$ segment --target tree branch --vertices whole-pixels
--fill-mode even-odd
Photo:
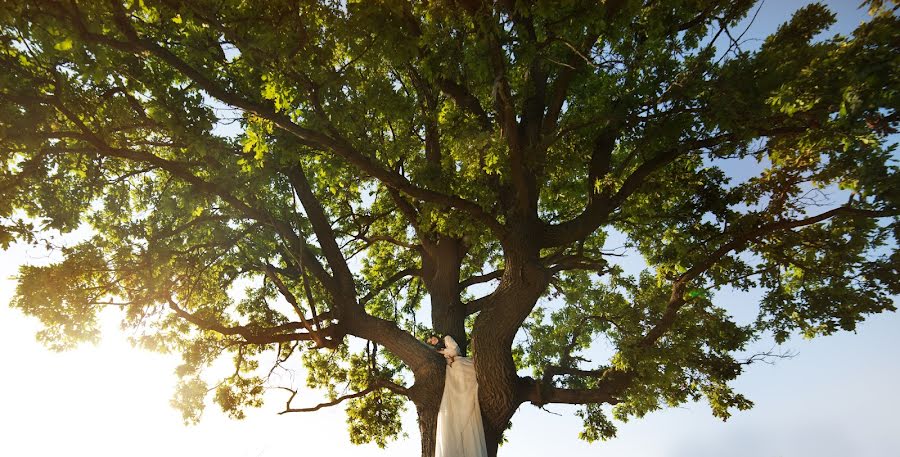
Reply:
[[[620,371],[612,369],[606,369],[593,372],[585,372],[586,375],[600,378],[598,387],[587,389],[561,388],[548,383],[539,382],[529,377],[520,378],[520,402],[528,401],[539,407],[551,403],[580,404],[597,403],[616,404],[620,401],[618,397],[634,380],[636,375],[632,372]]]
[[[335,275],[341,289],[345,291],[354,291],[354,279],[344,256],[337,243],[334,232],[321,204],[313,193],[310,185],[302,169],[302,165],[299,162],[285,172],[293,188],[304,208],[328,263]]]
[[[296,297],[285,285],[275,272],[273,265],[267,265],[265,269],[266,276],[270,278],[284,298],[290,303],[301,320],[302,324],[313,337],[315,342],[318,347],[323,347],[325,342],[319,336],[317,331],[322,329],[314,329],[312,324],[307,320],[303,311]],[[316,310],[310,301],[310,306],[312,309],[312,313],[316,321]],[[315,325],[319,325],[317,321]]]
[[[294,322],[273,327],[261,327],[242,325],[230,327],[217,322],[206,319],[189,312],[180,307],[173,299],[167,298],[169,306],[175,314],[202,329],[228,336],[240,336],[246,343],[255,344],[267,344],[294,341],[314,341],[319,337],[330,337],[336,340],[339,335],[336,325],[330,326],[313,333],[295,333],[290,331],[303,328],[303,324]]]
[[[408,396],[408,388],[394,383],[393,382],[380,379],[376,379],[369,387],[358,392],[341,396],[331,401],[321,403],[315,406],[303,408],[292,408],[291,404],[298,392],[295,389],[281,388],[292,393],[286,403],[286,409],[278,413],[281,414],[296,412],[312,412],[320,409],[337,405],[347,400],[362,397],[377,390],[383,389],[387,389],[398,395]]]
[[[421,269],[410,267],[397,272],[383,282],[377,287],[373,289],[358,301],[363,305],[375,297],[379,293],[398,281],[408,276],[416,276],[421,275]]]
[[[472,276],[460,282],[459,286],[461,290],[476,284],[487,282],[497,279],[500,279],[504,273],[505,269],[499,269],[489,273],[478,275]]]
[[[130,22],[121,5],[113,2],[113,9],[117,27],[129,41],[123,45],[121,42],[89,33],[82,33],[82,37],[87,41],[108,45],[117,49],[132,53],[148,52],[190,79],[199,87],[216,99],[267,120],[297,138],[302,144],[317,150],[330,151],[361,170],[389,186],[415,198],[432,202],[445,207],[454,207],[464,211],[497,233],[502,233],[502,227],[493,216],[476,203],[457,196],[445,194],[416,186],[403,176],[383,168],[380,164],[356,150],[350,143],[341,138],[332,138],[320,132],[303,127],[294,122],[286,115],[279,113],[270,107],[257,104],[223,88],[164,47],[151,40],[139,36]],[[87,30],[83,25],[78,30]],[[80,18],[76,18],[75,22],[82,22]]]
[[[733,251],[742,249],[750,242],[758,238],[777,231],[791,229],[815,224],[837,216],[860,217],[868,218],[895,217],[900,215],[900,210],[886,210],[882,211],[858,209],[847,206],[842,206],[807,218],[796,220],[785,220],[768,223],[746,233],[737,235],[730,241],[722,245],[697,264],[678,277],[673,283],[672,292],[664,314],[656,324],[648,332],[638,345],[648,347],[654,344],[674,323],[678,311],[686,302],[683,296],[687,283],[701,275],[727,254]]]
[[[587,237],[608,220],[609,214],[618,207],[643,184],[646,178],[656,171],[675,160],[681,155],[694,150],[713,147],[732,139],[732,134],[724,134],[679,145],[659,153],[639,166],[627,177],[618,191],[612,196],[598,196],[594,198],[590,198],[583,212],[571,220],[556,224],[544,224],[541,232],[540,243],[541,247],[553,247],[566,245]],[[597,160],[595,166],[603,164],[604,160]]]

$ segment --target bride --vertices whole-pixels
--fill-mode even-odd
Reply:
[[[444,389],[437,421],[436,450],[435,457],[487,457],[487,452],[478,398],[478,390],[473,359],[460,356],[459,346],[451,336],[447,335],[444,339],[444,347],[437,347],[438,351],[444,355],[447,364]],[[437,345],[439,340],[435,335],[428,339],[430,344]]]

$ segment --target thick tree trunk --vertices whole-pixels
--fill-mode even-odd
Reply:
[[[539,296],[545,291],[549,277],[539,262],[536,247],[530,245],[533,241],[520,233],[510,244],[505,273],[489,304],[481,312],[476,321],[472,336],[473,349],[486,442],[489,456],[496,456],[500,440],[512,416],[522,401],[518,377],[512,355],[512,343],[516,332],[533,308]],[[431,298],[432,326],[437,332],[451,335],[464,349],[467,341],[464,324],[466,315],[464,307],[460,301],[459,274],[462,261],[465,255],[465,247],[461,240],[444,237],[431,241],[423,241],[422,264],[423,278]],[[422,379],[417,376],[417,382],[423,390],[428,389],[429,393],[421,398],[437,398],[434,410],[421,399],[416,402],[420,431],[422,435],[422,457],[433,457],[435,450],[435,438],[437,417],[444,380]],[[439,385],[440,391],[433,390]]]
[[[421,457],[434,457],[436,450],[437,419],[444,385],[443,371],[441,371],[441,377],[435,376],[416,383],[412,389],[414,392],[412,396],[417,412],[417,420],[420,432],[421,442]],[[515,411],[516,407],[504,409],[503,416],[498,421],[496,417],[482,414],[487,451],[490,457],[496,457],[500,440],[510,418]],[[500,427],[493,425],[500,422],[504,423]]]
[[[485,425],[485,438],[487,446],[488,457],[497,457],[498,449],[500,440],[502,435],[502,431],[497,433],[492,427]]]
[[[465,255],[465,248],[461,240],[442,236],[436,241],[422,241],[425,252],[422,257],[423,278],[429,293],[431,305],[432,328],[439,334],[452,336],[459,346],[462,353],[466,354],[467,341],[464,324],[466,315],[464,307],[460,300],[459,278],[462,261]]]
[[[421,457],[434,457],[436,448],[437,419],[439,407],[429,406],[417,407],[418,422],[421,439]]]
[[[444,385],[446,364],[441,356],[434,354],[434,356],[416,372],[416,382],[409,390],[409,397],[416,407],[418,424],[420,432],[422,457],[434,457],[436,441],[437,419],[442,397]]]
[[[521,234],[514,238],[510,238],[504,246],[507,260],[505,271],[500,284],[476,319],[473,331],[473,342],[480,403],[489,455],[496,456],[498,444],[513,415],[524,399],[512,354],[512,344],[516,333],[533,309],[538,299],[544,292],[549,281],[548,273],[540,264],[536,248],[530,245],[534,242]]]

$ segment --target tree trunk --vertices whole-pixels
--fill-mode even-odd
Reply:
[[[483,310],[477,316],[472,333],[480,403],[489,455],[496,456],[498,445],[513,415],[524,399],[520,387],[520,381],[512,354],[512,345],[516,333],[535,306],[538,298],[545,292],[550,277],[538,260],[537,249],[529,245],[532,241],[520,235],[517,239],[509,239],[504,247],[507,255],[506,269],[500,283]]]
[[[492,427],[488,426],[485,420],[485,441],[486,441],[488,457],[496,457],[498,453],[498,449],[500,440],[502,435],[502,431],[500,432],[495,431]]]
[[[421,407],[417,405],[418,422],[421,439],[421,447],[422,457],[434,457],[436,449],[437,415],[438,416],[439,407],[435,407],[431,405]]]
[[[416,408],[421,440],[421,457],[434,457],[436,452],[437,417],[439,412],[444,382],[443,377],[438,378],[431,378],[417,383],[412,389],[414,393],[414,403]],[[482,419],[488,456],[496,457],[500,440],[509,420],[517,408],[513,407],[504,412],[503,427],[491,425],[499,422],[483,414]]]
[[[416,407],[418,424],[420,432],[422,457],[434,457],[435,452],[437,425],[437,418],[441,402],[444,386],[446,365],[442,356],[433,353],[434,357],[418,368],[416,372],[416,382],[409,389],[409,397]]]
[[[465,330],[465,321],[466,313],[463,305],[460,300],[459,277],[461,264],[465,254],[465,248],[461,240],[447,237],[441,236],[435,241],[423,241],[424,252],[422,256],[423,278],[431,300],[431,306],[432,328],[439,334],[452,336],[459,346],[462,354],[466,355],[467,340]]]

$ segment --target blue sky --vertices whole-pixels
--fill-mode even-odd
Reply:
[[[169,407],[178,357],[133,350],[117,326],[114,309],[104,315],[104,340],[99,344],[64,353],[51,353],[33,340],[38,323],[5,306],[14,289],[12,277],[20,263],[45,263],[44,253],[17,245],[0,255],[0,346],[4,348],[4,373],[0,378],[0,455],[21,456],[70,455],[119,456],[216,455],[229,457],[291,455],[328,451],[331,455],[417,455],[419,445],[413,410],[406,411],[405,422],[408,437],[393,443],[385,451],[372,446],[353,446],[348,443],[343,413],[338,407],[310,414],[276,415],[283,406],[284,392],[270,391],[266,407],[249,412],[247,421],[230,421],[212,405],[199,426],[183,427],[179,414]],[[572,456],[618,455],[637,457],[769,456],[774,457],[818,456],[827,457],[895,455],[900,447],[896,411],[900,411],[900,398],[894,385],[899,378],[900,318],[895,312],[871,317],[853,333],[846,332],[810,341],[794,338],[779,349],[796,353],[792,359],[753,365],[734,384],[757,404],[751,411],[737,413],[726,424],[712,416],[704,402],[663,410],[619,426],[619,437],[609,442],[587,444],[576,439],[581,423],[570,406],[550,405],[546,411],[524,404],[514,419],[508,443],[501,448],[501,456],[567,455]],[[806,1],[767,1],[745,38],[764,37]],[[857,8],[859,0],[836,0],[828,3],[838,14],[838,23],[829,33],[847,33],[868,16]],[[756,294],[720,294],[716,299],[737,315],[748,315],[756,310]],[[296,405],[314,404],[320,400],[314,395],[300,395]],[[628,268],[641,268],[641,259],[625,259]],[[728,172],[737,177],[743,171],[736,167]],[[769,349],[770,343],[762,342],[760,348]]]

